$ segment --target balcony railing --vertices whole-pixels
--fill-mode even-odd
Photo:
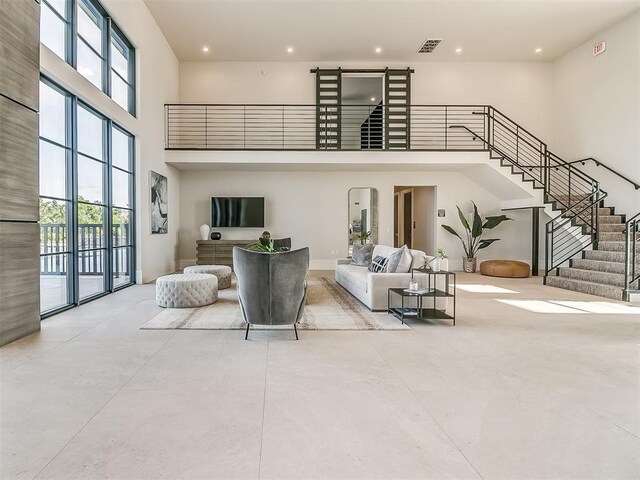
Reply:
[[[408,108],[408,123],[398,123],[396,110],[387,110],[386,105],[349,105],[337,106],[265,104],[242,105],[226,104],[165,104],[165,148],[169,150],[398,150],[398,140],[406,136],[407,140],[402,149],[430,151],[451,150],[486,150],[486,146],[467,132],[449,127],[456,125],[465,125],[481,138],[487,138],[488,112],[490,107],[482,105],[413,105]]]
[[[68,268],[68,237],[66,224],[40,224],[40,275],[66,275]],[[105,251],[106,247],[105,243],[104,228],[103,224],[78,224],[78,274],[83,275],[104,275]],[[114,275],[121,276],[130,274],[129,256],[126,248],[113,248],[113,259]],[[113,225],[113,235],[111,241],[112,246],[125,246],[131,243],[130,230],[128,225],[119,225]]]

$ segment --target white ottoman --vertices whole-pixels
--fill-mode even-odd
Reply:
[[[232,270],[230,267],[221,265],[197,265],[193,266],[184,267],[184,273],[204,273],[214,275],[218,278],[218,289],[226,289],[231,286],[232,276]]]
[[[193,273],[189,274],[175,274],[159,277],[156,281],[156,301],[159,306],[163,307],[178,308],[197,307],[211,304],[217,301],[218,297],[218,280],[216,276],[208,274],[200,274]]]

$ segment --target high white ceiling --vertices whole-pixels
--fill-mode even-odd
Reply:
[[[640,8],[640,0],[297,0],[144,0],[180,61],[302,61],[309,62],[388,61],[518,61],[553,60],[590,38],[598,32]],[[432,54],[416,54],[426,38],[443,38],[442,42]],[[205,44],[210,50],[207,55],[201,51]],[[454,53],[457,47],[464,49],[461,54]],[[293,47],[293,53],[287,53],[287,47]],[[374,50],[377,46],[383,50],[378,54]],[[534,53],[536,48],[543,48],[541,53]]]

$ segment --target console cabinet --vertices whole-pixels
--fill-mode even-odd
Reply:
[[[233,268],[232,250],[236,246],[244,248],[255,242],[255,240],[197,240],[197,265],[225,265]]]

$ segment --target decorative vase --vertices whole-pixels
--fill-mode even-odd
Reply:
[[[209,238],[210,227],[208,225],[204,224],[200,226],[200,230],[201,240],[208,240]]]
[[[463,257],[463,268],[464,272],[469,273],[475,273],[476,270],[477,260],[476,258],[471,258]]]
[[[431,261],[430,265],[433,272],[439,272],[440,270],[440,258],[436,257]]]
[[[211,240],[220,240],[222,236],[220,232],[211,232],[210,237]]]

